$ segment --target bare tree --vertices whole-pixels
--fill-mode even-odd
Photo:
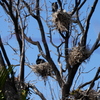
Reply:
[[[100,67],[96,73],[95,71],[96,74],[92,80],[86,83],[80,84],[77,90],[71,90],[72,85],[77,83],[73,81],[78,70],[80,70],[80,65],[92,55],[95,50],[99,48],[100,44],[99,42],[100,38],[100,33],[98,33],[98,36],[95,42],[92,47],[93,48],[89,48],[88,45],[87,40],[90,26],[90,22],[94,12],[98,3],[98,0],[94,0],[92,6],[89,10],[89,12],[86,18],[82,19],[80,14],[83,6],[86,4],[87,0],[75,0],[73,3],[69,2],[74,5],[69,7],[70,11],[70,12],[66,11],[66,6],[68,6],[67,1],[59,0],[55,2],[47,2],[50,3],[50,10],[46,0],[43,0],[43,6],[40,0],[8,0],[0,0],[0,4],[2,8],[6,13],[10,19],[10,21],[13,25],[14,28],[13,33],[16,37],[19,47],[20,62],[19,62],[18,66],[20,66],[20,71],[19,76],[20,77],[16,78],[13,70],[14,63],[13,66],[12,66],[6,53],[7,52],[4,48],[2,41],[1,39],[0,42],[1,49],[8,67],[5,67],[5,65],[0,65],[1,67],[4,66],[4,67],[7,71],[10,67],[11,68],[4,82],[6,82],[5,87],[8,82],[14,83],[12,88],[16,90],[16,91],[12,90],[9,88],[9,91],[13,91],[17,93],[18,93],[17,99],[15,95],[12,99],[11,97],[10,100],[17,100],[22,99],[26,100],[30,90],[28,89],[33,89],[34,93],[39,96],[42,100],[47,100],[43,93],[35,86],[35,84],[25,82],[25,78],[24,73],[25,75],[25,68],[23,67],[27,66],[29,67],[34,71],[32,72],[36,73],[39,77],[40,75],[45,82],[45,84],[48,77],[55,79],[55,80],[59,86],[61,91],[61,100],[69,100],[73,99],[92,100],[97,99],[98,95],[98,92],[92,90],[95,84],[95,81],[99,79],[100,78],[99,73]],[[39,41],[35,41],[31,38],[33,37],[28,37],[27,32],[28,24],[27,19],[30,18],[30,17],[37,22],[42,42],[42,45]],[[36,46],[37,46],[39,53],[38,57],[39,64],[34,65],[31,65],[24,60],[28,57],[26,54],[26,48],[27,44],[25,43],[29,43],[36,48]],[[56,54],[58,59],[54,60],[53,60],[51,52],[52,50],[48,44],[47,38],[49,38],[51,44],[53,48],[57,50]],[[53,42],[54,31],[55,32],[57,33],[54,33],[60,35],[60,37],[59,41],[60,41],[59,45],[55,45],[57,44]],[[6,87],[5,90],[1,92],[1,96],[3,93],[3,97],[8,100],[8,94],[4,91],[8,90]],[[46,12],[46,19],[43,18],[41,12]],[[87,85],[89,85],[89,88],[83,91],[81,89]],[[46,61],[43,60],[39,58],[39,56],[42,56]],[[46,34],[46,28],[50,31]],[[56,61],[57,61],[60,67],[57,66]],[[82,71],[79,71],[79,75],[81,75]],[[93,98],[92,99],[91,94],[94,94]],[[53,100],[55,100],[55,98],[51,95]],[[5,76],[1,75],[0,74],[0,78]],[[9,46],[16,52],[10,45],[7,46]],[[72,40],[72,44],[71,45],[70,40]],[[2,73],[2,67],[0,70]],[[3,88],[0,89],[1,91]],[[52,91],[51,94],[53,94]],[[37,33],[32,33],[35,34]],[[10,76],[11,73],[11,78]]]

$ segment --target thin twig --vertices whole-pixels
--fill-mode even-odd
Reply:
[[[98,36],[95,42],[90,51],[90,55],[99,47],[98,44],[100,40],[100,31],[98,35]]]
[[[33,9],[32,11],[31,9],[27,2],[23,0],[22,1],[28,10],[28,11],[32,17],[35,17],[33,18],[37,19],[37,16],[33,13]]]
[[[99,67],[94,78],[91,83],[89,88],[86,93],[87,95],[89,92],[93,87],[98,76],[100,72],[100,67]]]
[[[91,83],[93,80],[90,81],[85,83],[79,86],[78,89],[80,89],[86,86],[87,85],[91,84]],[[100,77],[99,75],[95,80],[95,81],[99,79]]]
[[[79,2],[76,0],[75,1],[75,6],[72,13],[70,14],[73,15],[78,9],[79,4],[80,5],[81,0],[79,0]]]

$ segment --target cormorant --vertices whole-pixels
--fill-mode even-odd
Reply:
[[[46,62],[44,59],[40,59],[39,57],[41,56],[39,54],[36,61],[36,64],[38,64]]]
[[[52,3],[52,12],[56,12],[58,10],[58,6],[57,2],[53,2],[55,3]]]

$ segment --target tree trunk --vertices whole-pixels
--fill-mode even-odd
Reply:
[[[72,67],[68,73],[68,79],[66,83],[66,84],[63,85],[62,90],[62,100],[66,100],[67,96],[68,97],[70,90],[71,87],[76,73],[78,68],[80,64],[81,63],[74,65],[73,68]]]

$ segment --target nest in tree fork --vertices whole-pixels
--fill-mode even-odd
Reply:
[[[71,15],[69,14],[64,10],[62,11],[58,10],[58,11],[53,13],[52,16],[52,20],[54,24],[54,25],[56,28],[56,29],[61,31],[62,32],[68,31],[68,28],[71,22]]]
[[[78,63],[81,63],[89,57],[89,49],[87,48],[85,48],[81,46],[76,46],[78,47],[73,47],[72,50],[69,51],[68,57],[68,61],[71,66],[72,66]]]
[[[84,90],[76,90],[72,91],[71,95],[68,96],[74,98],[69,100],[100,100],[100,92],[98,92],[94,90],[90,90],[88,94],[85,94],[88,92],[86,90],[82,91]]]
[[[50,76],[53,75],[53,71],[52,68],[49,63],[45,62],[46,63],[42,63],[37,65],[32,65],[32,67],[31,67],[34,72],[35,73],[40,76],[44,79],[48,77],[46,76]]]

